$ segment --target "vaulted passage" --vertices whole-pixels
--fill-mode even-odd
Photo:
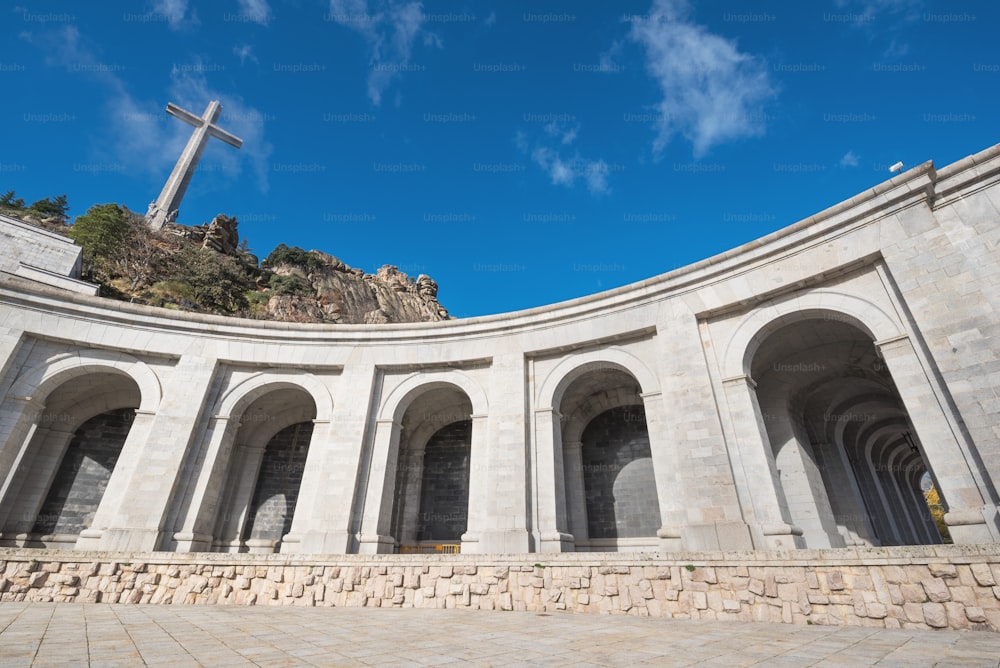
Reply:
[[[282,384],[258,389],[254,399],[238,414],[229,418],[237,427],[229,460],[226,482],[221,494],[215,523],[213,547],[214,551],[264,553],[279,552],[284,538],[291,530],[314,427],[316,408],[312,398],[303,388]]]
[[[120,455],[129,435],[140,400],[138,386],[131,378],[121,373],[97,371],[71,378],[54,389],[46,398],[44,411],[38,415],[32,437],[25,445],[20,463],[6,483],[7,492],[0,503],[0,524],[3,528],[3,544],[33,547],[73,548],[81,531],[91,528],[107,490]]]
[[[77,534],[91,524],[135,417],[133,409],[120,409],[100,414],[84,423],[76,432],[67,449],[48,493],[36,519],[32,532],[36,534]]]
[[[313,422],[300,422],[292,425],[278,432],[267,444],[258,474],[249,516],[244,528],[243,540],[262,540],[277,543],[290,531],[313,429]]]
[[[453,386],[440,386],[420,394],[408,407],[401,422],[399,452],[391,530],[399,552],[425,552],[458,551],[463,536],[468,528],[469,493],[472,433],[471,402],[464,392]]]
[[[830,317],[801,320],[775,329],[762,343],[754,357],[752,367],[762,417],[771,447],[785,511],[793,524],[802,528],[806,547],[837,547],[847,545],[910,545],[942,542],[921,489],[921,478],[934,479],[922,453],[922,446],[884,362],[879,358],[872,338],[850,323]]]
[[[632,538],[654,536],[660,527],[660,516],[651,454],[643,406],[635,405],[608,410],[592,420],[582,435],[582,455],[589,537],[594,538]]]
[[[469,491],[469,472],[471,448],[472,420],[464,420],[441,429],[432,436],[425,448],[421,487],[420,509],[417,536],[418,541],[460,542],[462,535],[467,530]]]
[[[612,551],[657,547],[657,533],[661,526],[661,514],[645,413],[637,381],[621,369],[606,367],[584,373],[568,387],[561,401],[563,452],[568,523],[577,550]]]

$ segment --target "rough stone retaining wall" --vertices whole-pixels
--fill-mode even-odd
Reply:
[[[993,545],[873,548],[779,552],[700,552],[660,554],[397,555],[241,555],[194,553],[120,553],[14,549],[0,549],[0,601],[98,602],[144,604],[204,604],[456,608],[621,614],[688,619],[709,619],[902,628],[1000,629],[1000,544]]]

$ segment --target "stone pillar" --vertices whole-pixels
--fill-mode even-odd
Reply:
[[[805,547],[815,549],[843,547],[844,543],[836,527],[830,501],[808,437],[793,425],[786,408],[788,397],[781,393],[768,392],[763,396],[755,393],[760,406],[761,414],[770,416],[765,425],[765,432],[770,446],[768,450],[774,460],[776,470],[781,472],[778,479],[787,507],[789,521],[802,530],[802,537]]]
[[[40,418],[45,409],[44,404],[29,397],[21,397],[7,396],[0,405],[0,472],[6,472],[5,476],[0,482],[0,500],[6,499],[12,486],[18,483],[16,479],[17,472],[26,453]]]
[[[492,482],[489,475],[490,447],[488,436],[488,415],[472,415],[469,481],[469,490],[466,532],[461,537],[461,551],[471,553],[482,552],[479,545],[480,535],[490,530],[491,526],[490,509],[491,496],[489,492]]]
[[[756,396],[756,384],[747,374],[721,380],[732,427],[729,431],[730,449],[736,482],[743,504],[744,512],[757,549],[786,550],[802,547],[801,530],[788,522],[780,494],[780,485],[775,468],[773,455]]]
[[[399,496],[398,523],[395,538],[400,545],[416,545],[419,523],[420,506],[423,478],[423,468],[425,452],[425,448],[417,449],[403,448],[404,452],[401,457],[405,473],[401,478],[403,489],[398,492]],[[396,479],[400,479],[398,470]]]
[[[329,443],[334,437],[333,421],[315,419],[303,472],[299,485],[299,490],[290,531],[281,538],[280,553],[304,553],[306,547],[303,543],[304,536],[312,529],[323,529],[323,519],[329,519],[329,509],[316,508],[303,503],[303,497],[314,499],[320,495],[325,484],[325,473],[322,462],[324,458],[322,453],[326,448],[325,444]]]
[[[296,552],[314,554],[346,554],[355,549],[356,534],[360,533],[363,520],[359,515],[369,507],[366,498],[369,481],[364,446],[371,437],[368,432],[373,393],[377,375],[373,364],[346,365],[337,380],[331,421],[315,425],[290,535]],[[391,502],[386,516],[391,520]],[[386,551],[393,552],[391,543]]]
[[[473,416],[473,451],[470,470],[470,533],[475,533],[479,542],[466,545],[464,537],[462,549],[484,553],[528,553],[532,548],[528,527],[528,453],[525,428],[527,417],[526,363],[522,351],[514,350],[495,354],[488,382],[489,416]]]
[[[393,553],[395,549],[395,538],[390,534],[391,526],[391,515],[394,498],[401,424],[390,419],[381,419],[376,421],[368,480],[362,517],[361,532],[359,539],[359,554]]]
[[[173,535],[175,550],[181,552],[210,551],[215,541],[220,506],[226,511],[229,498],[223,499],[223,491],[228,485],[227,475],[228,467],[238,465],[231,462],[234,443],[239,427],[239,420],[234,420],[227,416],[211,416],[205,435],[208,444],[204,449],[203,469],[207,472],[198,476],[190,493],[187,487],[182,489],[180,494],[189,494],[189,510],[182,522],[181,529]]]
[[[234,460],[226,488],[226,498],[221,506],[223,511],[217,519],[213,546],[224,552],[234,553],[241,551],[244,541],[243,535],[248,522],[251,505],[267,443],[263,442],[255,445],[237,444],[233,449]]]
[[[560,420],[561,416],[554,408],[543,408],[535,411],[535,455],[537,524],[539,535],[538,552],[568,552],[574,550],[574,538],[567,531],[565,480]]]
[[[31,462],[30,445],[34,440],[39,429],[38,424],[39,418],[44,412],[44,405],[25,397],[8,397],[0,407],[0,415],[5,416],[0,422],[0,471],[6,473],[0,481],[0,530],[7,526],[7,519],[17,498],[19,489],[24,484],[24,476],[21,468]]]
[[[582,443],[577,441],[563,443],[563,450],[569,531],[573,536],[575,544],[585,543],[589,536],[589,530],[586,500],[584,465],[582,454]]]
[[[902,335],[890,339],[874,342],[879,354],[885,361],[923,449],[922,454],[938,486],[938,490],[948,507],[945,520],[955,544],[995,543],[1000,537],[1000,527],[996,526],[997,507],[986,503],[969,462],[960,437],[952,427],[908,336]]]
[[[670,426],[661,391],[641,393],[646,420],[647,435],[649,439],[658,499],[660,520],[660,527],[657,532],[661,548],[667,551],[675,551],[681,549],[681,542],[683,519],[678,507],[682,496],[677,493],[684,488],[678,456],[677,446],[670,437]],[[713,533],[717,533],[719,526],[713,526]],[[730,544],[726,549],[735,549]]]
[[[195,436],[215,372],[216,359],[186,354],[175,366],[164,388],[160,406],[155,408],[155,412],[143,410],[138,411],[91,528],[82,532],[77,545],[78,549],[153,551],[160,548],[164,526],[187,455]]]
[[[68,429],[39,427],[35,432],[25,458],[17,474],[19,484],[11,489],[10,513],[0,526],[5,526],[5,530],[21,534],[31,533],[36,521],[37,515],[43,504],[59,469],[66,450],[74,435],[74,431]]]

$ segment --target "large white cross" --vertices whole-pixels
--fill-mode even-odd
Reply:
[[[173,222],[177,217],[180,203],[190,182],[202,154],[210,138],[215,137],[237,148],[241,148],[242,140],[214,125],[221,111],[220,101],[212,100],[201,118],[171,103],[165,108],[168,113],[196,127],[164,187],[156,201],[150,204],[146,217],[147,224],[154,229],[161,229],[166,222]]]

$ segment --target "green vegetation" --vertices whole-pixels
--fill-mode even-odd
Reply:
[[[82,246],[85,260],[92,264],[103,265],[120,253],[132,234],[128,213],[117,204],[110,203],[101,205],[94,205],[83,215],[77,217],[75,222],[68,231],[71,238]]]
[[[65,223],[67,219],[67,212],[69,208],[66,194],[53,197],[49,197],[35,202],[29,206],[26,206],[24,199],[17,197],[14,189],[0,195],[0,211],[19,216],[29,215],[39,219],[48,220],[54,219],[57,223]]]
[[[168,270],[168,281],[174,286],[186,284],[195,303],[199,308],[211,311],[226,313],[235,313],[248,308],[246,293],[254,289],[256,283],[245,267],[234,258],[201,248],[187,247],[170,257],[170,266]]]
[[[268,256],[264,262],[268,267],[275,267],[284,264],[298,266],[313,270],[322,268],[324,265],[323,261],[316,255],[296,246],[290,247],[284,244],[279,244]]]
[[[284,265],[297,267],[308,273],[327,267],[321,255],[294,246],[278,245],[260,267],[245,239],[240,241],[233,256],[205,248],[198,228],[189,228],[191,234],[152,230],[145,223],[144,217],[116,203],[96,204],[67,226],[68,201],[66,195],[45,198],[28,205],[13,189],[0,194],[0,212],[34,223],[67,235],[83,248],[83,278],[101,284],[101,296],[161,307],[248,317],[267,318],[270,298],[275,295],[308,299],[316,296],[309,280],[294,274],[273,274],[270,269]]]
[[[281,275],[273,274],[268,281],[268,286],[274,295],[284,295],[308,297],[313,295],[313,288],[308,282],[295,275]]]

